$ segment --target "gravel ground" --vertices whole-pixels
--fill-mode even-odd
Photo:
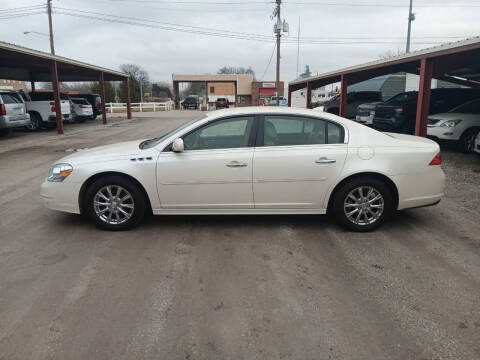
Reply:
[[[120,233],[100,231],[82,217],[45,210],[39,197],[39,186],[53,161],[64,155],[66,149],[87,147],[162,134],[199,113],[193,110],[139,115],[131,121],[116,117],[107,128],[98,123],[66,127],[66,135],[59,137],[50,131],[34,134],[19,131],[0,143],[0,359],[374,359],[480,359],[480,159],[448,150],[444,152],[444,168],[447,175],[446,197],[438,206],[401,212],[376,232],[366,234],[352,233],[339,228],[327,216],[204,216],[152,217],[136,230]]]

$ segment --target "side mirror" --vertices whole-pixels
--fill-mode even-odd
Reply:
[[[172,151],[175,152],[183,152],[184,150],[184,144],[183,139],[179,138],[178,138],[174,140],[172,146]]]

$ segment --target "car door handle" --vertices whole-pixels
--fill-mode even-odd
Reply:
[[[323,164],[336,163],[336,160],[334,159],[329,159],[325,157],[322,157],[318,159],[314,162],[318,164]]]
[[[228,167],[246,167],[247,165],[247,163],[235,161],[231,161],[231,162],[225,165]]]

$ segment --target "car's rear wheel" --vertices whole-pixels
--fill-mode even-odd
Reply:
[[[335,191],[332,206],[333,213],[336,219],[341,225],[346,227],[351,230],[360,232],[371,231],[377,228],[392,214],[394,207],[393,193],[389,186],[384,182],[378,179],[371,177],[360,177],[347,182]]]
[[[41,129],[41,123],[42,121],[39,115],[34,113],[30,114],[30,120],[31,120],[29,125],[27,125],[27,129],[31,131],[37,131]]]
[[[137,184],[127,178],[116,175],[109,175],[101,178],[94,182],[88,189],[85,196],[84,209],[86,214],[98,225],[103,229],[112,230],[125,230],[130,229],[138,225],[145,215],[146,203],[145,196]]]
[[[458,143],[458,146],[459,150],[465,153],[470,153],[474,152],[475,140],[476,137],[479,132],[480,129],[467,129],[462,135]]]

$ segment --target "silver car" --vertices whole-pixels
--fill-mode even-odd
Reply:
[[[7,135],[12,128],[29,126],[30,122],[30,115],[26,112],[26,108],[22,98],[17,92],[11,91],[0,91],[0,135]]]

